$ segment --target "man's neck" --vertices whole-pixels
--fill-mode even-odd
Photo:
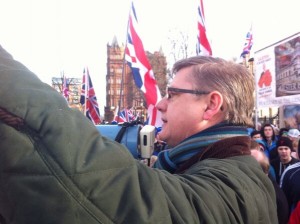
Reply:
[[[290,157],[286,159],[280,159],[281,163],[284,165],[288,163],[292,160],[292,157]]]
[[[270,144],[272,143],[272,137],[266,137],[267,143]]]

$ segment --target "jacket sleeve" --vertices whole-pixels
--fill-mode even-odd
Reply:
[[[206,173],[197,175],[172,175],[166,172],[150,168],[133,159],[130,153],[122,145],[101,136],[93,124],[78,111],[69,108],[63,97],[50,86],[41,82],[37,77],[23,65],[12,58],[5,50],[0,47],[0,215],[9,223],[62,223],[66,224],[77,223],[199,223],[220,223],[224,220],[240,220],[239,210],[241,206],[234,196],[234,191],[227,189],[233,200],[221,197],[218,189],[225,186],[217,184],[214,175],[208,177]],[[270,202],[270,195],[261,195],[263,201]],[[254,188],[250,192],[251,194],[258,189]],[[227,211],[231,214],[239,214],[228,216]]]
[[[149,172],[151,169],[133,159],[130,153],[122,145],[101,136],[93,124],[79,111],[69,108],[63,97],[50,86],[41,82],[38,77],[23,65],[15,60],[0,45],[0,170],[0,213],[8,223],[131,223],[132,219],[140,223],[148,223],[150,216],[152,221],[169,219],[165,200],[161,200],[160,205],[154,205],[154,201],[165,197],[162,190],[157,191],[155,184],[158,178],[155,172]],[[147,170],[142,176],[143,170]]]

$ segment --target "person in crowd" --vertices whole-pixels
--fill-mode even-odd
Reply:
[[[102,136],[94,125],[79,111],[69,108],[65,100],[56,90],[40,81],[37,76],[20,63],[14,60],[4,49],[0,48],[0,130],[1,136],[0,147],[1,151],[0,164],[0,213],[7,223],[62,223],[66,224],[77,223],[165,223],[254,223],[258,224],[277,223],[276,204],[276,197],[271,181],[261,170],[259,165],[250,154],[250,139],[246,128],[252,125],[254,78],[244,66],[218,58],[199,56],[187,58],[176,62],[173,70],[176,76],[167,90],[167,95],[156,106],[162,114],[163,127],[158,137],[172,148],[160,152],[154,168],[149,167],[135,159],[123,145]]]
[[[300,223],[300,170],[300,162],[298,162],[288,167],[283,173],[281,177],[280,184],[280,186],[286,195],[290,210],[290,218],[288,223],[291,224],[296,224]],[[298,143],[298,147],[297,154],[298,152],[298,157],[299,159],[300,150],[300,146]]]
[[[274,129],[272,125],[267,123],[266,125],[265,123],[261,129],[262,140],[264,141],[266,146],[266,150],[268,151],[270,161],[275,158],[277,157],[276,145],[277,141],[276,135]]]
[[[258,139],[262,139],[261,134],[261,132],[257,130],[253,130],[255,131],[252,131],[250,135],[252,137],[250,138],[254,140]]]
[[[258,142],[252,139],[250,148],[251,152],[251,155],[257,160],[261,167],[264,173],[269,177],[273,184],[273,186],[275,190],[276,195],[277,213],[278,223],[281,224],[287,224],[287,223],[289,219],[289,208],[288,204],[287,199],[284,193],[270,173],[270,165],[268,157],[264,154]]]
[[[295,139],[297,140],[293,140],[292,143],[293,150],[292,151],[292,156],[297,159],[299,159],[299,152],[298,151],[300,139]]]
[[[300,161],[292,156],[291,154],[292,150],[291,150],[293,146],[292,145],[292,141],[287,137],[282,137],[278,140],[277,144],[278,158],[271,160],[271,164],[275,171],[276,179],[276,181],[279,185],[280,183],[280,179],[282,174],[287,167]]]
[[[256,128],[255,129],[259,131],[261,130],[262,124],[259,122],[256,123]]]
[[[296,207],[291,213],[289,219],[288,224],[299,224],[300,222],[300,201],[299,201],[296,206]]]
[[[299,159],[298,154],[298,147],[300,139],[300,131],[297,129],[290,129],[287,134],[287,136],[291,139],[293,147],[292,150],[292,156],[295,158]]]
[[[292,140],[294,140],[299,139],[300,135],[300,131],[297,129],[289,129],[288,133],[287,134],[288,137]]]
[[[256,140],[252,139],[251,138],[251,143],[252,141],[254,145],[253,146],[253,147],[257,146],[256,142],[257,144],[258,142],[258,147],[259,145],[258,149],[264,152],[266,151],[266,146],[264,141],[261,140],[263,139],[254,139]],[[255,141],[256,143],[254,143]]]
[[[267,152],[265,144],[261,139],[257,139],[255,140],[251,140],[250,150],[258,150],[264,153],[266,157],[269,160],[267,161],[268,167],[268,174],[271,179],[272,177],[274,181],[276,178],[275,172],[274,168],[270,165],[268,154],[268,150]],[[260,164],[261,166],[263,165],[261,164]],[[252,151],[251,152],[252,154]]]
[[[158,133],[162,130],[161,129],[160,127],[156,133],[154,146],[154,150],[153,153],[150,158],[150,167],[153,167],[153,165],[156,161],[157,159],[157,155],[162,151],[167,149],[167,145],[166,142],[160,140],[159,137]]]
[[[268,152],[267,147],[265,141],[264,141],[261,139],[257,139],[255,140],[258,144],[259,142],[260,150],[264,152],[267,157],[269,158],[269,150]]]
[[[280,128],[278,138],[283,137],[287,137],[288,135],[287,136],[289,129],[287,128]]]
[[[264,173],[269,174],[270,166],[268,158],[266,155],[262,155],[260,154],[264,154],[261,145],[255,140],[251,140],[250,145],[251,154],[259,163],[264,172]]]
[[[273,127],[276,138],[277,140],[279,135],[280,129],[276,126],[272,125]]]

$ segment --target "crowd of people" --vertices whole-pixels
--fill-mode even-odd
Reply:
[[[254,105],[254,84],[253,75],[243,66],[220,58],[197,56],[183,59],[175,63],[172,70],[175,76],[167,91],[167,95],[156,105],[162,116],[163,127],[158,136],[169,147],[157,154],[157,159],[151,167],[137,161],[123,145],[102,136],[91,122],[79,111],[69,108],[64,98],[50,86],[41,82],[39,78],[0,46],[0,224],[15,223],[28,223],[32,224],[49,223],[61,224],[84,223],[94,224],[99,223],[184,223],[222,223],[251,224],[282,223],[278,210],[283,201],[277,190],[288,191],[292,196],[288,201],[292,212],[287,219],[293,217],[300,205],[295,203],[296,186],[291,183],[297,180],[298,162],[286,168],[286,163],[291,162],[289,155],[291,144],[287,141],[272,135],[272,126],[265,126],[261,131],[262,148],[258,156],[250,150],[251,140],[247,128],[253,126],[252,116]],[[280,160],[279,174],[274,165],[274,176],[269,172],[269,158]],[[281,178],[281,188],[276,188]]]
[[[294,127],[289,129],[285,128],[278,129],[273,124],[265,124],[258,130],[253,130],[250,135],[252,139],[253,144],[251,148],[254,156],[257,158],[263,169],[270,178],[274,184],[277,200],[277,204],[279,223],[300,223],[300,162],[299,158],[300,150],[300,131]]]

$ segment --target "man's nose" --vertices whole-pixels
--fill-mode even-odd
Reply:
[[[164,97],[156,104],[156,108],[160,111],[162,111],[166,104],[166,98],[167,100],[166,96]]]

